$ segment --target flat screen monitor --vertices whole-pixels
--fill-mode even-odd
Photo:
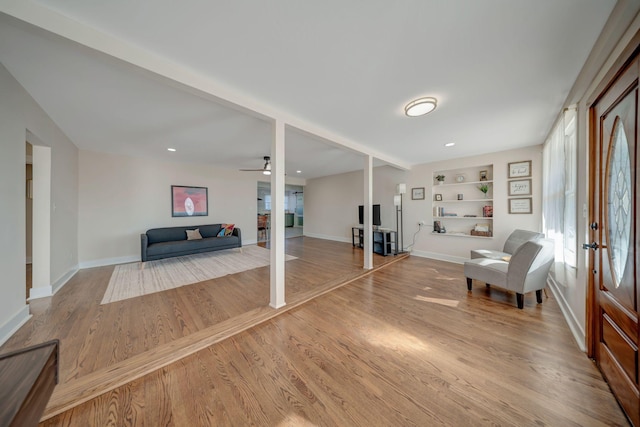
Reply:
[[[377,226],[381,226],[380,208],[380,204],[374,204],[373,206],[372,204],[373,221],[373,225]],[[364,224],[364,206],[360,204],[359,209],[359,224],[362,225]]]

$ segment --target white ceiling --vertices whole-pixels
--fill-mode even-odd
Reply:
[[[30,9],[20,17],[34,23],[43,16],[60,14],[106,34],[111,41],[143,50],[182,67],[255,104],[268,106],[270,111],[309,125],[309,129],[286,128],[286,174],[310,178],[363,168],[362,154],[336,147],[329,139],[352,141],[372,153],[410,165],[542,143],[613,7],[616,0],[398,0],[327,0],[320,2],[280,1],[131,1],[41,0],[28,2]],[[0,60],[79,148],[131,155],[200,162],[231,168],[260,168],[271,147],[272,123],[261,111],[251,112],[251,105],[235,105],[193,89],[0,13]],[[419,96],[436,96],[439,108],[427,116],[412,119],[403,115],[403,105]],[[455,148],[444,148],[446,142],[456,142]],[[175,154],[166,151],[167,146],[179,149]],[[13,13],[0,3],[0,10]]]

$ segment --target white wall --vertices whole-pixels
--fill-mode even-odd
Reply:
[[[414,234],[418,231],[418,221],[425,221],[426,225],[416,236],[415,244],[412,249],[412,254],[463,263],[468,258],[470,249],[483,248],[501,250],[508,235],[516,228],[537,231],[541,231],[541,179],[542,145],[512,150],[471,157],[461,157],[456,159],[430,163],[414,166],[410,171],[407,182],[408,192],[414,187],[425,187],[425,200],[410,200],[405,205],[405,231],[404,235],[405,247],[412,243]],[[484,239],[469,237],[456,237],[431,233],[433,221],[433,203],[432,190],[434,185],[433,172],[443,170],[469,168],[493,163],[493,237]],[[508,214],[508,162],[532,160],[532,214]]]
[[[362,170],[354,172],[307,180],[304,196],[304,235],[351,243],[351,227],[358,225],[358,206],[363,204],[364,196],[363,192],[364,178]],[[384,228],[396,229],[396,218],[393,200],[398,183],[405,182],[406,172],[387,166],[373,168],[373,204],[381,204],[381,223]],[[405,201],[409,195],[404,195]]]
[[[3,277],[0,283],[0,343],[4,342],[28,317],[28,307],[25,301],[26,208],[24,203],[25,185],[26,134],[28,130],[43,143],[51,147],[51,240],[52,253],[50,263],[50,285],[55,289],[75,271],[77,264],[77,204],[78,172],[77,149],[4,67],[0,65],[0,142],[2,150],[0,161],[0,268]],[[52,207],[55,202],[59,208],[54,211]]]
[[[396,216],[393,201],[397,184],[404,181],[407,185],[407,193],[403,197],[404,247],[411,249],[413,255],[429,257],[456,262],[462,262],[469,257],[469,250],[477,248],[502,249],[505,240],[515,228],[540,231],[541,227],[541,163],[542,145],[520,149],[418,165],[407,172],[386,166],[373,169],[373,204],[381,204],[382,227],[396,229]],[[494,213],[494,238],[484,239],[432,235],[432,201],[433,171],[471,167],[493,163]],[[351,227],[358,224],[358,205],[362,204],[363,173],[359,171],[309,180],[305,189],[305,220],[304,235],[351,243]],[[508,201],[507,173],[508,163],[523,160],[532,160],[532,185],[533,211],[532,215],[508,214]],[[411,200],[411,188],[425,187],[425,200]],[[418,224],[422,220],[428,225],[418,232]],[[411,246],[415,235],[415,245]]]
[[[79,226],[79,238],[80,264],[83,268],[93,266],[135,261],[140,259],[140,234],[151,228],[162,227],[198,225],[216,223],[233,223],[241,229],[243,244],[255,243],[257,238],[257,179],[254,174],[211,167],[207,165],[164,162],[150,159],[128,157],[80,150]],[[209,215],[196,217],[171,217],[171,185],[182,185],[208,187]]]

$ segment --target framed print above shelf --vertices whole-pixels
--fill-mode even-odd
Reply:
[[[513,162],[508,164],[508,178],[511,179],[516,178],[531,177],[531,160],[527,160],[529,161],[525,161]]]
[[[515,198],[509,199],[509,214],[532,214],[532,198],[530,197],[528,198]]]
[[[508,181],[509,190],[508,195],[511,196],[523,196],[532,194],[531,186],[532,186],[532,179],[523,179],[521,180],[514,180]]]

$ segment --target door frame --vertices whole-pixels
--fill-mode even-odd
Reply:
[[[594,208],[595,208],[594,192],[596,181],[596,162],[599,154],[595,151],[599,148],[596,123],[598,119],[593,107],[603,96],[625,69],[640,53],[640,29],[632,38],[598,84],[595,89],[587,99],[588,115],[588,178],[588,216],[587,227],[592,223],[595,216]],[[597,343],[595,330],[597,323],[598,302],[595,296],[596,291],[593,273],[589,273],[587,287],[586,334],[587,354],[591,359],[595,358],[595,351]],[[595,252],[589,250],[587,266],[589,272],[593,272]],[[589,242],[595,241],[594,230],[588,230]]]

